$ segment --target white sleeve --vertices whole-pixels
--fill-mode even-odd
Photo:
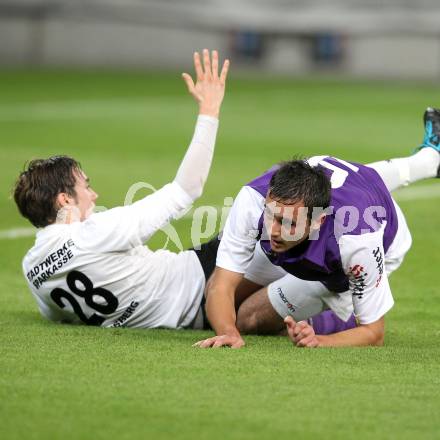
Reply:
[[[375,322],[383,316],[393,307],[394,303],[387,274],[385,270],[385,258],[383,246],[383,226],[379,231],[360,235],[345,235],[340,238],[339,243],[343,268],[349,279],[350,290],[352,294],[354,311],[356,316],[361,324],[369,324]]]
[[[73,240],[77,246],[87,249],[93,249],[99,252],[107,252],[127,250],[142,244],[151,237],[154,233],[174,219],[179,217],[192,203],[192,199],[175,181],[173,183],[166,185],[154,193],[128,206],[120,207],[91,215],[86,221],[72,224],[73,230]]]
[[[236,198],[230,212],[223,231],[217,255],[216,266],[238,273],[245,273],[248,266],[252,258],[257,240],[258,232],[258,223],[264,209],[265,198],[252,188],[246,186],[241,189]]]
[[[129,206],[116,208],[90,216],[87,220],[73,227],[76,245],[89,249],[95,249],[100,252],[104,252],[126,250],[142,244],[171,220],[179,217],[186,208],[190,207],[193,201],[202,194],[203,187],[208,175],[213,155],[218,123],[216,118],[200,115],[197,121],[195,132],[191,143],[179,168],[174,182],[165,186],[158,191]]]
[[[202,195],[203,188],[208,176],[214,152],[215,143],[218,126],[218,119],[204,115],[199,115],[196,126],[193,138],[190,145],[178,170],[175,180],[186,192],[194,201]]]

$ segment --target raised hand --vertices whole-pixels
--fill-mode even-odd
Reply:
[[[212,116],[218,118],[225,91],[225,85],[229,67],[229,60],[224,61],[220,75],[218,71],[219,63],[217,50],[213,50],[211,56],[208,50],[204,48],[203,53],[203,66],[199,52],[194,52],[194,63],[196,75],[196,84],[188,73],[183,73],[182,76],[190,93],[199,104],[199,113],[205,115]]]

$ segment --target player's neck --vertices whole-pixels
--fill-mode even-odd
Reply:
[[[58,211],[56,219],[55,224],[71,224],[75,222],[81,221],[81,216],[78,208],[73,206],[65,206],[58,210]]]

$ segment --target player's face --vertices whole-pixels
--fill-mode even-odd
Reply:
[[[300,244],[308,238],[310,231],[310,221],[307,216],[307,209],[302,202],[291,204],[285,204],[274,200],[267,196],[264,217],[264,222],[267,234],[270,238],[271,249],[275,252],[279,253],[284,252]]]
[[[98,197],[97,193],[91,188],[90,184],[89,179],[81,170],[75,173],[76,182],[74,188],[76,193],[75,200],[75,205],[79,213],[80,217],[80,221],[82,221],[89,217],[92,214],[95,207],[95,202]]]

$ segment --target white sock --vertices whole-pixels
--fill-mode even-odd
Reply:
[[[366,165],[375,169],[379,174],[390,192],[396,189],[418,181],[424,179],[436,177],[440,163],[440,154],[432,148],[423,148],[413,155],[405,158],[400,158],[377,162]]]

